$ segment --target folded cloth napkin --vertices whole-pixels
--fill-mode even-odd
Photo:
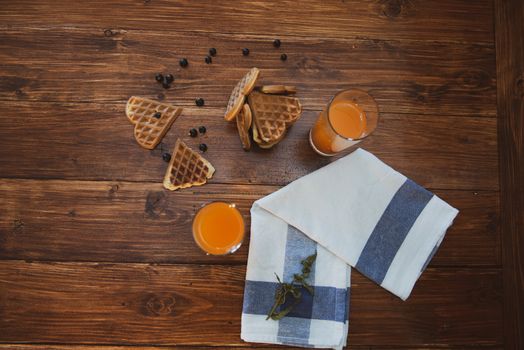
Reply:
[[[353,153],[293,182],[287,186],[255,202],[251,210],[251,236],[245,286],[241,336],[244,341],[273,343],[322,348],[341,348],[347,341],[349,307],[350,266],[354,267],[370,279],[404,300],[409,296],[416,281],[435,253],[458,211],[434,195],[385,164],[365,150],[359,149]],[[293,274],[301,271],[300,261],[315,252],[317,256],[309,280],[314,289],[313,296],[303,290],[301,300],[287,316],[278,321],[266,319],[275,299],[278,283],[275,273],[284,282],[292,282]]]

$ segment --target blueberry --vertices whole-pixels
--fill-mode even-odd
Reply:
[[[198,130],[201,134],[205,134],[206,132],[206,127],[204,126],[200,126],[198,129]]]
[[[165,82],[167,82],[169,84],[173,82],[174,80],[174,76],[171,74],[169,74],[165,76]]]
[[[163,153],[162,157],[165,162],[169,162],[171,159],[171,154],[170,154],[166,152],[167,153]]]
[[[206,64],[210,64],[212,63],[212,59],[211,56],[206,56],[205,59]]]
[[[210,48],[209,51],[209,55],[212,56],[216,56],[217,52],[216,48]]]
[[[199,147],[200,151],[205,152],[206,152],[208,148],[206,144],[203,143],[199,145]]]
[[[276,48],[279,48],[281,45],[281,41],[279,39],[275,39],[273,42],[273,46]]]
[[[185,58],[181,58],[183,59],[180,59],[179,63],[181,67],[187,67],[188,65],[188,60]]]
[[[203,106],[204,106],[205,102],[203,98],[198,98],[195,100],[195,104],[200,107]]]
[[[287,56],[284,52],[283,54],[281,54],[280,58],[282,61],[286,61],[287,60]]]
[[[162,83],[162,87],[165,89],[169,89],[170,88],[170,84],[165,81]]]
[[[243,48],[242,50],[242,54],[245,56],[249,55],[250,51],[248,48]]]
[[[189,130],[189,133],[190,137],[194,137],[193,138],[197,136],[197,130],[194,128],[193,128]]]
[[[155,112],[153,116],[158,119],[161,118],[161,113],[159,112]]]
[[[162,82],[163,80],[163,75],[159,73],[158,72],[155,76],[155,80],[158,82]]]

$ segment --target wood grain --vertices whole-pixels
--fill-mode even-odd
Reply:
[[[257,350],[282,349],[285,347],[276,345],[272,346],[257,344],[247,344],[223,346],[198,346],[178,345],[174,346],[164,345],[139,346],[135,345],[76,345],[70,344],[66,345],[54,344],[0,344],[0,349],[5,350],[71,350],[155,350],[163,349],[168,350],[232,350],[251,349],[256,348]],[[439,347],[429,346],[417,346],[405,345],[401,347],[397,346],[374,346],[366,345],[362,346],[349,344],[345,349],[354,350],[429,350],[440,349],[453,350],[478,349],[480,345],[462,345],[458,347],[452,346]],[[480,347],[484,350],[499,350],[503,349],[503,345],[493,346],[484,346]],[[286,346],[287,349],[300,349],[298,348]]]
[[[48,29],[5,30],[0,32],[0,40],[4,49],[0,51],[0,100],[29,101],[104,102],[125,101],[131,95],[161,95],[182,105],[194,106],[195,97],[204,97],[206,105],[225,109],[229,95],[237,82],[252,66],[262,69],[260,82],[267,84],[297,84],[304,108],[321,109],[338,90],[350,87],[358,87],[369,91],[376,98],[382,112],[419,114],[496,116],[496,96],[494,49],[493,44],[475,44],[376,39],[368,37],[355,37],[333,40],[289,37],[279,50],[272,47],[272,37],[262,36],[211,34],[153,33],[136,30],[92,30],[67,28],[62,30]],[[172,72],[176,77],[171,90],[164,90],[154,79],[156,72]],[[211,65],[205,64],[204,57],[209,47],[217,47],[218,53]],[[177,61],[182,57],[187,57],[190,63],[188,68],[181,68]],[[241,55],[241,47],[250,47],[251,53],[247,58]],[[279,58],[281,52],[286,52],[288,60],[282,63]],[[27,48],[31,48],[31,56],[27,55]]]
[[[491,0],[432,0],[426,1],[406,0],[316,1],[297,1],[288,0],[271,3],[242,0],[233,2],[208,0],[204,1],[120,1],[114,2],[94,0],[73,3],[66,0],[54,1],[52,5],[33,0],[23,1],[5,3],[0,10],[0,21],[4,28],[15,27],[39,27],[60,29],[66,27],[113,28],[150,30],[166,32],[190,31],[207,33],[214,32],[246,34],[293,35],[303,37],[344,38],[356,35],[375,36],[382,38],[401,38],[422,39],[430,41],[447,40],[461,42],[493,42],[493,5]]]
[[[497,0],[495,14],[497,55],[498,93],[498,109],[501,119],[498,125],[498,137],[500,148],[501,208],[502,213],[501,224],[504,252],[504,268],[505,314],[504,318],[506,349],[524,349],[524,25],[524,2],[516,0],[501,1]]]
[[[193,215],[203,203],[214,200],[234,201],[246,218],[249,228],[249,209],[254,201],[275,190],[279,187],[246,185],[211,185],[174,192],[168,192],[158,183],[10,180],[0,180],[0,212],[4,213],[0,218],[0,259],[130,262],[245,264],[247,257],[248,239],[237,253],[224,257],[208,256],[202,253],[194,243],[191,234],[191,223]],[[491,266],[500,265],[500,238],[498,230],[498,192],[451,191],[436,191],[439,196],[461,211],[430,266],[484,265]]]
[[[235,125],[226,123],[222,116],[222,110],[207,108],[186,108],[156,150],[147,151],[139,147],[134,138],[132,126],[124,116],[124,104],[58,104],[12,103],[0,120],[0,177],[143,181],[159,182],[163,177],[167,165],[161,160],[162,150],[170,152],[179,136],[191,147],[197,147],[200,142],[205,142],[209,148],[205,156],[217,169],[211,183],[248,183],[270,185],[283,185],[337,159],[317,156],[308,144],[308,132],[318,115],[317,111],[305,111],[301,119],[291,129],[283,141],[270,150],[255,149],[250,152],[243,152]],[[496,119],[382,114],[379,127],[370,138],[362,142],[360,146],[374,153],[386,163],[425,187],[449,189],[484,190],[498,190],[496,135]],[[189,129],[206,124],[208,131],[205,136],[194,139],[187,135]]]
[[[260,348],[265,350],[281,348],[240,342],[240,317],[248,239],[238,253],[225,257],[208,257],[199,251],[190,237],[191,215],[205,202],[218,199],[235,201],[246,217],[253,201],[336,159],[319,158],[308,146],[307,133],[319,111],[337,90],[354,86],[370,91],[381,107],[381,123],[375,135],[360,144],[397,170],[436,193],[461,211],[442,245],[406,303],[354,272],[352,291],[350,349],[478,349],[522,348],[522,304],[524,294],[522,240],[523,182],[522,85],[524,55],[522,37],[523,5],[517,0],[471,0],[250,1],[125,0],[45,1],[22,0],[1,3],[0,10],[0,261],[0,349],[81,350],[181,349],[196,350]],[[253,65],[262,69],[262,83],[296,84],[306,112],[283,142],[270,151],[243,152],[235,127],[221,120],[228,96],[237,80]],[[137,145],[123,111],[125,100],[132,94],[155,98],[187,107],[157,150],[145,151]],[[210,146],[206,156],[218,170],[207,186],[171,193],[162,189],[160,182],[166,169],[161,154],[170,151],[179,136],[194,148],[202,141]],[[172,72],[177,80],[167,92],[153,81],[155,72]],[[209,133],[201,139],[187,137],[188,128],[206,125]],[[219,50],[210,66],[202,60],[211,46]],[[179,57],[188,57],[191,66],[183,70],[177,64]],[[205,108],[194,107],[195,97],[205,98]],[[271,47],[273,38],[282,39],[281,49]],[[252,51],[247,58],[239,54],[244,46]],[[277,59],[284,51],[289,57],[285,63]],[[499,183],[498,142],[501,146]]]
[[[3,331],[0,335],[1,342],[47,342],[143,344],[233,345],[242,344],[239,337],[241,308],[245,269],[240,266],[233,266],[121,264],[27,263],[15,261],[1,261],[0,266],[0,325]],[[354,345],[385,345],[424,344],[457,346],[461,344],[496,346],[502,343],[502,290],[501,271],[496,269],[428,269],[422,276],[409,300],[403,302],[357,273],[353,275],[349,342]]]

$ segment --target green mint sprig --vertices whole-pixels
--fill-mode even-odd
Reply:
[[[312,286],[307,281],[311,272],[312,266],[316,259],[317,253],[309,256],[305,259],[301,261],[302,269],[301,274],[294,274],[292,283],[285,283],[280,280],[279,276],[275,273],[275,275],[279,284],[275,294],[275,301],[266,319],[279,320],[281,319],[291,312],[296,305],[300,302],[302,295],[300,288],[302,287],[307,290],[312,295],[314,295],[314,291]],[[281,306],[285,304],[286,300],[290,294],[294,298],[293,303],[277,313],[277,309]]]

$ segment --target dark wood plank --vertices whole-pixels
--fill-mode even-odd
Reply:
[[[139,29],[171,32],[182,31],[239,33],[243,34],[294,35],[325,38],[333,37],[344,38],[356,35],[377,36],[384,38],[402,38],[480,42],[493,42],[492,0],[447,0],[413,1],[389,0],[333,1],[325,2],[287,0],[274,3],[263,3],[246,0],[240,0],[233,3],[208,0],[195,2],[183,1],[124,1],[112,2],[91,0],[74,3],[66,0],[54,1],[52,5],[32,0],[5,3],[0,12],[0,22],[4,27],[23,26],[54,28],[74,27]]]
[[[305,136],[318,111],[336,90],[349,86],[362,87],[376,96],[384,114],[376,136],[361,144],[394,167],[440,195],[462,211],[438,253],[407,302],[402,302],[355,272],[353,280],[350,341],[354,349],[479,348],[522,347],[522,314],[514,310],[522,304],[522,216],[515,218],[522,210],[522,169],[514,159],[522,159],[522,134],[513,134],[523,126],[515,111],[522,113],[522,51],[505,56],[510,36],[503,29],[497,42],[499,72],[519,63],[519,72],[504,75],[498,98],[509,102],[498,111],[505,115],[498,133],[506,155],[501,157],[502,195],[505,239],[504,276],[501,269],[499,218],[493,29],[493,0],[444,0],[440,1],[368,0],[348,2],[282,1],[278,5],[244,0],[232,4],[210,1],[98,1],[62,2],[23,1],[6,3],[0,9],[0,98],[3,112],[0,127],[0,258],[18,261],[0,261],[0,343],[0,349],[101,349],[163,348],[210,349],[196,345],[239,349],[251,347],[239,341],[240,313],[247,243],[237,254],[223,258],[205,257],[190,240],[190,217],[201,203],[215,199],[233,200],[246,215],[252,201],[329,162],[311,153]],[[254,65],[263,68],[264,82],[296,82],[307,112],[285,141],[272,151],[242,152],[234,128],[220,120],[230,89],[246,69]],[[190,128],[204,123],[209,128],[207,156],[219,169],[211,185],[175,193],[164,192],[159,183],[166,167],[159,156]],[[157,151],[140,150],[122,113],[124,100],[131,94],[157,96],[189,107],[196,96],[203,96],[209,109],[189,108]],[[173,71],[177,77],[177,86],[166,93],[150,79],[155,71]],[[523,17],[511,7],[502,7],[497,24],[501,26]],[[203,65],[203,54],[213,45],[220,51],[212,66]],[[175,63],[182,54],[191,58],[191,69],[181,71]],[[158,263],[224,263],[232,266],[158,265]],[[284,41],[281,51],[269,46],[276,35]],[[253,51],[248,60],[239,56],[239,48],[247,46]],[[277,60],[280,51],[290,55],[286,64]],[[55,260],[82,262],[48,263],[30,261]],[[65,180],[24,180],[56,178]],[[478,268],[458,268],[467,264]]]
[[[224,266],[121,264],[27,263],[15,261],[1,261],[0,266],[0,328],[0,342],[35,342],[86,343],[224,345],[242,344],[239,337],[242,300],[245,270],[243,266]],[[502,344],[502,283],[500,269],[428,269],[422,276],[409,300],[405,303],[355,272],[352,281],[352,295],[350,343],[354,345],[444,345],[457,346],[462,344],[496,346]]]
[[[5,350],[86,350],[157,350],[161,349],[168,350],[231,350],[250,349],[265,350],[284,349],[284,346],[280,346],[276,345],[272,346],[259,344],[248,344],[224,346],[193,346],[181,345],[175,346],[155,345],[151,346],[121,345],[81,345],[35,344],[0,344],[0,349]],[[441,349],[452,350],[479,349],[479,345],[462,345],[459,347],[447,346],[411,346],[407,345],[402,347],[396,346],[353,346],[351,344],[344,349],[355,350],[420,350]],[[497,346],[482,346],[481,349],[486,350],[500,350],[504,348],[501,345]],[[285,349],[300,349],[298,348],[286,346]]]
[[[497,57],[498,95],[498,111],[501,118],[498,127],[498,138],[500,155],[501,201],[502,208],[501,229],[503,234],[504,264],[504,289],[505,315],[504,319],[506,348],[511,349],[524,349],[524,119],[524,2],[517,0],[496,0],[495,13]]]
[[[248,239],[238,252],[233,255],[224,257],[207,256],[200,251],[191,239],[191,218],[203,203],[214,200],[225,200],[235,202],[246,217],[249,228],[249,209],[255,200],[274,191],[278,187],[246,185],[209,185],[171,193],[162,189],[161,184],[148,183],[65,181],[0,180],[0,213],[0,259],[133,262],[244,264],[247,257]],[[434,259],[431,266],[484,265],[492,266],[500,264],[500,238],[498,230],[498,192],[436,191],[438,195],[461,211]]]
[[[161,159],[161,148],[170,151],[178,137],[183,137],[192,148],[204,141],[210,147],[206,155],[217,170],[211,182],[283,185],[328,163],[334,159],[317,156],[308,143],[308,131],[319,113],[314,111],[305,111],[301,120],[294,125],[284,140],[270,150],[255,149],[249,153],[242,150],[235,124],[223,121],[222,110],[208,108],[187,108],[163,140],[164,144],[151,152],[140,148],[134,139],[133,128],[124,115],[124,104],[74,104],[12,103],[0,119],[0,177],[45,178],[105,180],[149,181],[160,182],[167,166]],[[489,118],[400,115],[382,114],[379,127],[374,135],[360,144],[397,170],[426,187],[451,189],[498,190],[496,135],[496,120]],[[187,136],[188,129],[206,124],[208,131],[203,139],[192,139]]]
[[[225,109],[230,92],[237,82],[249,68],[256,66],[262,69],[261,82],[268,84],[294,84],[298,86],[303,104],[306,108],[321,109],[336,91],[351,86],[369,90],[377,100],[383,112],[445,115],[496,116],[495,54],[493,44],[475,44],[376,39],[364,37],[336,40],[288,37],[280,50],[273,49],[270,36],[258,36],[210,34],[154,33],[139,31],[115,31],[104,34],[103,30],[83,30],[77,29],[51,30],[24,29],[0,31],[2,46],[0,53],[0,99],[20,101],[75,101],[94,102],[125,101],[131,95],[164,95],[180,104],[194,106],[195,97],[205,97],[206,105]],[[172,89],[167,91],[154,81],[155,72],[170,71],[177,77]],[[218,54],[211,65],[206,65],[203,59],[208,47],[218,48]],[[184,56],[190,60],[190,66],[184,69],[178,66],[178,59]],[[247,46],[252,50],[249,57],[241,56],[241,48]],[[284,51],[289,55],[287,62],[280,62],[279,55]]]

